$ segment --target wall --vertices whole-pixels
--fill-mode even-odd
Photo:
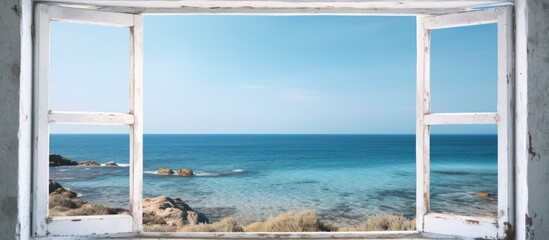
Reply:
[[[1,0],[0,5],[0,143],[0,181],[1,185],[0,198],[0,235],[2,239],[27,238],[30,232],[29,210],[30,180],[30,164],[31,157],[30,140],[30,112],[31,108],[30,97],[32,71],[31,66],[32,61],[31,50],[31,0]]]
[[[549,239],[549,0],[530,0],[526,1],[527,17],[527,65],[528,87],[528,112],[527,116],[528,128],[528,172],[527,176],[528,196],[528,210],[524,218],[526,229],[526,239]]]

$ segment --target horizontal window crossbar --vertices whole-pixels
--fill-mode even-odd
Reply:
[[[134,24],[134,16],[131,14],[108,12],[97,11],[88,9],[68,8],[59,7],[55,6],[49,6],[48,10],[51,21],[57,21],[70,22],[84,24],[102,25],[106,26],[121,27],[132,27]]]
[[[424,222],[425,232],[440,234],[446,234],[469,237],[475,237],[482,236],[482,238],[491,239],[496,238],[497,228],[497,221],[495,218],[487,217],[475,217],[454,215],[438,213],[429,213],[424,216]]]
[[[49,123],[58,124],[83,124],[106,125],[130,125],[134,124],[134,117],[132,114],[124,113],[98,112],[76,112],[54,111],[49,111],[48,119]]]
[[[426,114],[424,117],[424,125],[451,125],[474,124],[497,124],[499,121],[499,115],[496,113],[444,113],[440,114]]]
[[[100,233],[102,234],[125,233],[132,233],[132,217],[129,215],[106,215],[102,216],[81,216],[59,217],[51,217],[48,224],[48,229],[49,235],[58,236],[85,235],[92,235]]]

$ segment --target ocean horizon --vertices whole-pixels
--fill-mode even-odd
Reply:
[[[415,216],[415,189],[416,185],[415,148],[415,134],[144,134],[144,180],[143,193],[145,197],[164,196],[180,198],[194,209],[205,214],[212,222],[227,217],[233,217],[243,223],[263,219],[289,211],[311,210],[317,213],[320,219],[338,226],[353,226],[373,215],[393,214],[411,217]],[[497,195],[497,134],[431,134],[431,211],[466,215],[496,216],[497,198],[478,198],[475,193],[486,192]],[[124,208],[129,207],[129,134],[76,134],[50,134],[50,151],[77,161],[93,160],[101,163],[116,162],[121,167],[50,167],[50,177],[78,194],[80,198],[92,203]],[[154,172],[160,168],[190,168],[196,175],[189,177],[158,175]]]

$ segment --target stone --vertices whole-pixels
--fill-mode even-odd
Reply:
[[[183,168],[176,171],[177,175],[186,176],[192,176],[194,174],[192,170],[191,169]]]
[[[60,195],[61,197],[68,198],[73,198],[77,197],[77,193],[71,191],[64,188],[62,185],[55,181],[50,179],[49,182],[49,192],[50,196]]]
[[[120,166],[114,162],[109,162],[104,165],[105,166]]]
[[[166,168],[160,168],[157,172],[157,174],[162,175],[169,175],[174,174],[174,171],[172,169]]]
[[[101,164],[97,162],[93,161],[82,161],[78,164],[81,166],[101,166]]]
[[[476,196],[479,198],[488,198],[494,196],[491,193],[487,192],[476,192]]]
[[[202,224],[209,223],[208,218],[202,213],[195,211],[188,205],[179,198],[175,198],[173,199],[166,196],[161,196],[159,197],[143,199],[143,208],[144,224],[164,224],[171,226],[181,227],[185,225],[193,224]]]
[[[55,191],[55,190],[59,188],[63,188],[64,189],[61,184],[58,183],[58,182],[51,179],[49,181],[49,194],[50,194]]]
[[[74,166],[78,165],[78,162],[65,157],[58,154],[50,154],[49,157],[49,165],[50,167],[69,166]]]

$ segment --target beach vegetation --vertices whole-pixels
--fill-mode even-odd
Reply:
[[[242,232],[245,230],[240,226],[238,225],[237,221],[233,218],[225,218],[217,222],[209,224],[205,224],[187,225],[179,229],[180,232]]]
[[[365,221],[360,224],[356,227],[348,228],[341,228],[338,230],[344,232],[349,231],[394,231],[415,230],[416,228],[415,219],[410,219],[400,215],[380,215],[378,216],[373,216],[369,218]]]
[[[254,222],[243,228],[247,232],[307,232],[330,231],[335,231],[336,229],[323,223],[319,220],[315,212],[305,210],[300,212],[287,212],[271,218],[269,218],[263,221]]]

